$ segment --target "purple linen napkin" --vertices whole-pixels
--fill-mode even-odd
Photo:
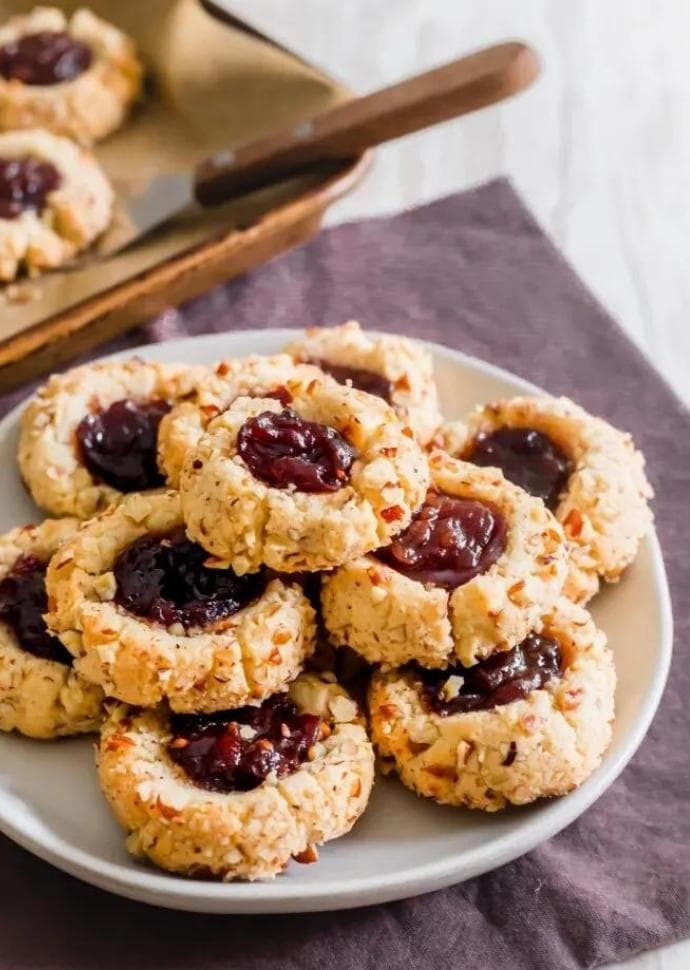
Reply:
[[[569,970],[615,960],[690,935],[690,664],[686,643],[690,633],[690,414],[580,283],[505,181],[497,181],[396,217],[343,226],[322,233],[311,243],[153,323],[107,348],[113,350],[177,336],[234,329],[336,323],[355,317],[368,326],[440,341],[508,368],[554,392],[567,394],[631,432],[646,454],[656,494],[656,517],[672,588],[676,633],[675,659],[662,706],[640,751],[610,790],[580,820],[530,854],[494,872],[444,891],[398,903],[339,913],[297,916],[217,917],[173,913],[118,899],[65,876],[0,838],[0,970],[149,970],[294,970],[499,970]],[[0,402],[3,413],[13,401]]]

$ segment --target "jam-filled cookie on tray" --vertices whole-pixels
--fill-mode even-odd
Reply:
[[[10,282],[23,272],[34,274],[63,265],[92,243],[110,223],[114,191],[92,154],[68,140],[38,129],[22,131],[0,133],[0,282]]]
[[[15,16],[0,26],[0,130],[43,128],[86,144],[102,139],[120,126],[141,89],[142,69],[133,42],[116,27],[83,8],[69,16],[57,7],[38,6],[29,13]]]
[[[404,528],[423,499],[429,483],[428,461],[409,428],[401,423],[390,406],[378,398],[327,379],[291,381],[283,399],[240,397],[208,424],[204,434],[185,460],[180,481],[184,519],[191,537],[221,561],[227,561],[238,573],[251,572],[264,564],[279,571],[296,572],[331,568],[384,544]]]
[[[330,675],[303,674],[284,692],[273,696],[260,706],[223,711],[210,715],[171,715],[163,708],[141,712],[119,704],[104,725],[98,757],[100,782],[115,815],[129,834],[127,845],[130,852],[174,873],[211,878],[253,880],[271,878],[285,869],[293,858],[300,862],[317,861],[317,845],[347,834],[366,808],[373,781],[374,753],[356,704]]]
[[[441,422],[438,397],[430,353],[414,341],[395,335],[377,335],[365,333],[357,322],[351,321],[340,326],[308,328],[303,336],[289,343],[286,349],[296,360],[317,365],[340,383],[349,385],[381,398],[393,406],[401,419],[412,428],[418,439],[425,443]]]
[[[430,458],[432,486],[422,507],[416,512],[407,528],[372,554],[356,558],[323,577],[321,604],[326,629],[334,645],[351,647],[369,661],[396,667],[413,660],[427,667],[443,667],[458,660],[469,666],[497,651],[510,650],[525,637],[559,596],[566,574],[566,543],[562,528],[542,503],[506,480],[497,469],[481,469],[436,451]]]
[[[60,641],[48,631],[43,616],[48,607],[45,577],[48,562],[62,544],[72,538],[78,526],[77,519],[45,520],[41,525],[16,528],[0,537],[0,731],[16,730],[33,738],[47,739],[97,730],[101,718],[103,695],[101,689],[80,677],[73,667],[73,658]]]
[[[643,455],[635,448],[631,436],[618,430],[602,419],[592,416],[568,399],[545,397],[510,398],[477,408],[466,421],[444,426],[438,434],[438,443],[466,461],[501,468],[505,476],[545,502],[562,524],[571,547],[571,563],[564,593],[576,602],[585,603],[597,592],[601,580],[614,583],[635,558],[640,541],[652,523],[649,501],[653,493],[645,475]]]
[[[374,674],[368,697],[372,736],[384,764],[398,773],[403,783],[417,793],[443,803],[494,812],[509,804],[522,805],[543,797],[563,795],[580,785],[595,770],[610,742],[614,708],[615,672],[606,638],[584,609],[562,598],[538,627],[510,652],[495,654],[474,666],[431,671],[415,666]]]
[[[102,686],[108,695],[135,705],[150,706],[167,699],[173,710],[185,712],[211,711],[258,702],[282,688],[301,671],[303,663],[313,650],[315,633],[314,612],[300,585],[260,572],[238,577],[230,568],[210,568],[206,552],[185,536],[178,493],[157,492],[130,495],[101,515],[84,524],[71,542],[66,543],[52,560],[46,578],[51,607],[46,621],[76,658],[75,667],[87,679]]]
[[[157,465],[157,431],[162,418],[176,402],[184,398],[205,368],[149,362],[134,358],[126,361],[112,361],[82,366],[52,377],[33,397],[22,416],[18,455],[20,471],[34,501],[53,515],[71,515],[86,519],[127,493],[160,487],[165,480]]]

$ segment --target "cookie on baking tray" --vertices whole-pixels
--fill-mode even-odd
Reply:
[[[33,274],[65,264],[94,241],[110,222],[113,202],[113,192],[108,180],[91,154],[68,140],[38,129],[0,133],[0,282],[10,282],[24,271]]]
[[[369,661],[398,666],[413,660],[427,667],[441,667],[458,660],[469,666],[496,652],[511,649],[525,637],[559,596],[566,574],[566,543],[562,528],[542,503],[506,480],[497,469],[481,469],[436,451],[430,458],[432,488],[407,529],[373,554],[356,558],[323,577],[321,601],[324,624],[333,644],[351,647]]]
[[[240,397],[207,425],[204,435],[185,460],[180,481],[184,517],[190,536],[219,560],[230,564],[239,574],[256,570],[263,564],[285,572],[312,571],[334,567],[386,543],[409,523],[413,512],[422,501],[429,482],[428,462],[408,427],[400,423],[391,407],[380,399],[328,379],[289,381],[284,399]]]
[[[286,868],[292,858],[304,863],[317,860],[317,845],[348,833],[366,807],[373,782],[373,751],[355,702],[327,675],[304,674],[291,684],[287,693],[275,695],[260,706],[208,715],[169,715],[163,708],[136,712],[121,704],[113,710],[103,729],[98,757],[100,783],[118,820],[129,833],[127,846],[134,855],[147,858],[166,870],[186,875],[251,880],[271,878]]]
[[[133,42],[116,27],[83,8],[69,16],[57,7],[38,6],[27,14],[19,14],[0,26],[0,130],[43,128],[86,144],[102,139],[120,126],[141,89],[143,72]]]
[[[207,553],[185,537],[178,492],[133,493],[81,528],[50,562],[46,580],[50,603],[47,623],[75,657],[74,667],[88,680],[101,686],[109,696],[146,708],[166,699],[174,711],[210,711],[257,703],[292,681],[313,649],[315,633],[314,612],[300,585],[260,572],[240,577],[228,568],[209,568]]]
[[[509,804],[522,805],[543,797],[562,796],[582,783],[598,765],[610,742],[614,708],[615,674],[611,653],[604,636],[584,609],[562,598],[534,631],[510,652],[495,654],[472,668],[457,666],[441,672],[415,667],[375,673],[370,687],[369,704],[372,737],[384,764],[396,771],[407,788],[441,803],[494,812]]]
[[[346,384],[380,397],[393,406],[401,419],[412,428],[418,439],[423,443],[428,440],[441,422],[438,395],[433,373],[433,365],[430,353],[418,343],[396,335],[372,334],[365,333],[357,322],[351,321],[342,325],[333,327],[314,327],[307,329],[302,337],[290,342],[285,348],[296,360],[317,365],[340,383]]]
[[[240,396],[281,398],[288,402],[290,395],[287,385],[292,381],[308,382],[314,379],[323,380],[323,374],[317,367],[295,364],[287,353],[267,356],[256,355],[219,361],[208,373],[203,373],[183,401],[177,404],[161,421],[158,437],[158,462],[169,486],[179,488],[180,472],[189,451],[196,447],[209,422],[224,411]]]
[[[205,368],[144,361],[135,358],[125,361],[109,361],[81,366],[54,376],[33,396],[22,417],[18,454],[20,471],[34,501],[53,515],[71,515],[86,519],[126,493],[162,486],[164,479],[157,466],[157,429],[162,417],[174,403],[184,398]]]
[[[506,476],[532,494],[540,496],[562,524],[571,547],[571,564],[564,593],[576,602],[585,603],[598,591],[600,581],[615,582],[635,558],[640,541],[652,523],[649,501],[653,493],[645,475],[643,457],[629,436],[565,398],[542,397],[514,397],[477,408],[465,421],[442,426],[435,441],[466,461],[500,467]]]
[[[45,575],[47,563],[62,543],[72,538],[78,526],[77,519],[45,520],[41,525],[16,528],[0,537],[0,730],[18,732],[34,738],[47,739],[97,730],[101,718],[103,695],[100,689],[81,678],[72,667],[73,658],[56,637],[50,635],[42,618],[47,606]]]

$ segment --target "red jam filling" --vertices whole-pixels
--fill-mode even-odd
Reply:
[[[554,510],[572,472],[572,462],[548,435],[534,429],[504,427],[489,433],[480,433],[475,439],[465,459],[477,465],[498,467],[508,479],[532,495],[542,499],[548,508]]]
[[[247,791],[256,788],[271,774],[278,778],[291,774],[308,758],[310,750],[322,735],[323,722],[319,716],[300,712],[285,693],[273,696],[257,707],[250,706],[211,714],[175,715],[171,717],[172,739],[168,746],[168,754],[198,786],[220,792]]]
[[[0,219],[16,219],[25,210],[31,209],[41,212],[45,206],[47,195],[58,188],[62,181],[58,170],[50,162],[43,162],[35,158],[29,157],[17,159],[0,159]]]
[[[442,716],[495,708],[526,697],[530,692],[542,688],[552,679],[562,674],[563,664],[560,646],[557,640],[531,633],[518,645],[509,651],[498,653],[471,667],[456,666],[445,670],[429,670],[415,667],[415,677],[422,683],[422,693],[425,704],[429,710]],[[446,687],[450,676],[460,676],[463,682],[458,691],[450,694]]]
[[[489,569],[503,553],[506,543],[506,522],[499,510],[488,504],[476,500],[453,497],[431,491],[408,527],[397,536],[389,546],[379,549],[376,555],[385,563],[411,579],[451,590],[466,583],[479,574]]]
[[[31,554],[18,557],[10,571],[0,583],[0,619],[10,627],[20,647],[34,656],[68,665],[72,664],[73,659],[60,640],[49,633],[43,617],[48,608],[45,580],[47,564]]]
[[[77,440],[83,462],[95,478],[123,492],[130,492],[158,487],[164,484],[165,478],[159,471],[157,463],[157,435],[160,422],[172,405],[162,400],[139,401],[124,399],[114,403],[104,410],[100,410],[85,416],[76,429]]]
[[[211,568],[205,565],[209,557],[201,547],[187,539],[182,530],[166,536],[145,535],[134,541],[118,555],[113,569],[116,582],[115,602],[131,613],[167,627],[179,622],[185,629],[207,627],[222,621],[253,601],[263,592],[266,580],[262,572],[238,576],[231,570]]]
[[[354,388],[376,396],[390,403],[393,389],[392,383],[384,376],[368,370],[340,365],[321,359],[308,359],[306,363],[313,364],[332,377],[340,384],[344,385],[349,383]]]
[[[51,31],[42,31],[36,33],[25,35],[0,47],[0,75],[7,80],[15,80],[28,85],[51,85],[72,80],[89,68],[92,61],[92,53],[89,47],[65,32]]]
[[[240,429],[237,441],[238,452],[254,476],[268,485],[277,488],[292,486],[298,491],[312,493],[335,492],[349,482],[351,468],[356,456],[355,450],[335,428],[305,419],[289,408],[279,413],[264,412],[246,421]]]

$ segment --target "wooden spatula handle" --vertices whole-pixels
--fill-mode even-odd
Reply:
[[[363,97],[353,98],[289,129],[280,131],[232,151],[223,152],[203,162],[196,172],[196,196],[203,205],[219,204],[237,195],[257,189],[308,170],[318,164],[350,158],[376,145],[498,102],[526,88],[539,73],[538,59],[532,49],[520,42],[506,42],[471,54],[451,63]]]

